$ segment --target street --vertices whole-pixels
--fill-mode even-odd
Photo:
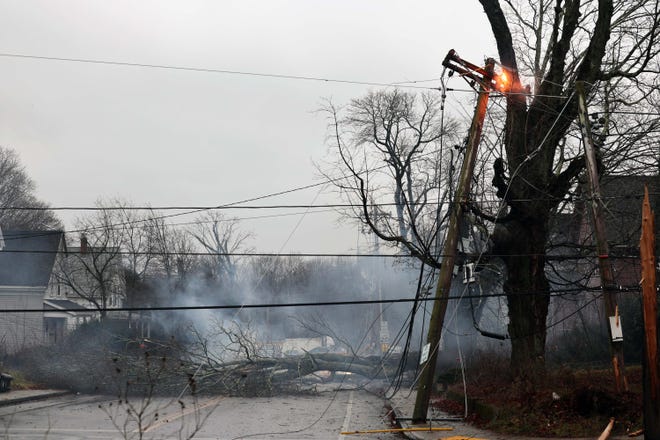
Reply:
[[[360,390],[344,390],[337,392],[325,392],[312,396],[293,396],[265,398],[202,397],[197,400],[169,398],[138,399],[121,402],[115,397],[105,396],[73,395],[0,408],[0,439],[177,439],[181,438],[210,439],[274,438],[287,439],[382,439],[391,440],[403,438],[396,434],[340,435],[342,431],[384,429],[389,427],[383,400],[373,394]]]

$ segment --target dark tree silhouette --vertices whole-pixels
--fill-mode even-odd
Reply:
[[[6,230],[28,230],[61,229],[61,222],[52,211],[47,209],[49,205],[37,199],[34,193],[36,186],[33,180],[29,177],[25,168],[21,163],[18,154],[12,149],[0,147],[0,227]]]

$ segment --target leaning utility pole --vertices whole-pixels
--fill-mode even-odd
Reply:
[[[600,190],[595,148],[593,142],[587,110],[584,85],[583,81],[577,81],[575,85],[578,98],[579,116],[584,145],[588,183],[588,191],[597,251],[605,312],[609,331],[611,352],[617,392],[628,389],[625,374],[623,352],[623,340],[617,302],[617,287],[614,281],[612,266],[609,257],[609,247],[607,241],[606,229],[603,212],[603,205]]]
[[[416,400],[412,417],[413,423],[426,422],[429,402],[434,378],[439,346],[448,300],[456,257],[459,228],[463,215],[464,206],[467,202],[474,169],[490,91],[493,87],[494,69],[494,59],[487,59],[485,68],[474,65],[461,59],[452,49],[443,62],[444,66],[478,82],[480,86],[479,95],[471,126],[464,159],[460,174],[454,202],[451,206],[450,218],[442,253],[442,260],[433,309],[430,320],[427,340],[428,358],[421,372],[418,384]]]

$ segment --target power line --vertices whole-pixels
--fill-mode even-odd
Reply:
[[[301,307],[319,307],[365,305],[405,303],[460,300],[461,299],[506,297],[507,293],[493,293],[495,294],[469,295],[437,298],[433,296],[422,298],[403,298],[372,300],[356,300],[309,302],[275,303],[241,304],[182,306],[167,306],[133,307],[107,308],[102,310],[106,312],[170,311],[220,310]],[[0,309],[0,314],[13,313],[42,313],[50,311],[46,309],[35,309],[26,308],[22,309]],[[553,297],[566,295],[568,293],[561,291],[554,292],[524,292],[516,293],[517,296],[543,295]],[[59,308],[52,311],[67,312],[82,312],[80,308]],[[624,289],[624,292],[633,293],[639,292],[639,286]],[[598,288],[579,289],[579,292],[598,291]],[[97,309],[87,309],[83,311],[101,311]]]
[[[343,179],[344,178],[337,178],[335,179],[328,179],[325,181],[293,188],[237,201],[214,207],[206,207],[195,209],[185,210],[187,211],[171,214],[159,215],[146,218],[128,220],[108,225],[103,225],[81,228],[65,232],[68,234],[79,233],[85,233],[94,230],[126,226],[183,216],[195,214],[221,208],[229,207],[274,197],[321,186]],[[54,231],[44,232],[41,235],[45,235]]]
[[[107,225],[94,227],[90,227],[69,231],[67,233],[77,233],[100,229],[110,226],[124,226],[177,217],[200,213],[216,209],[225,209],[248,203],[275,197],[322,186],[328,184],[332,184],[349,179],[353,176],[342,176],[340,177],[327,177],[324,181],[300,186],[259,196],[249,198],[216,206],[192,207],[187,211],[178,213],[154,216],[144,219],[135,219],[117,223],[112,225]],[[365,170],[358,173],[359,175],[388,168],[387,163],[371,170]],[[428,152],[424,156],[435,154],[434,152]],[[153,207],[145,207],[146,209],[153,210]]]
[[[53,61],[103,65],[169,70],[235,75],[293,80],[315,81],[321,82],[386,87],[409,88],[431,90],[435,90],[434,88],[394,82],[390,83],[338,79],[299,75],[293,75],[222,69],[182,66],[159,64],[154,64],[82,58],[73,58],[10,53],[0,53],[0,57],[24,59],[30,59],[46,61]]]
[[[234,202],[226,205],[211,205],[197,206],[177,205],[155,206],[144,205],[138,206],[123,206],[119,205],[99,206],[14,206],[0,207],[0,209],[10,211],[181,211],[186,210],[197,211],[230,210],[313,209],[352,208],[396,207],[404,204],[398,204],[394,202],[374,203],[363,204],[357,203],[304,204],[249,205],[236,205],[244,202]],[[592,201],[592,197],[583,197],[570,196],[561,198],[555,197],[521,198],[509,199],[510,202],[527,202],[552,201],[562,200],[567,202]],[[624,200],[643,199],[644,195],[640,194],[633,194],[609,196],[602,196],[598,200]],[[427,201],[423,203],[404,203],[410,207],[444,205],[450,205],[459,202],[447,201]],[[471,200],[470,203],[498,203],[503,200],[497,198],[482,198],[478,200]],[[650,192],[649,196],[656,196],[660,193]],[[262,196],[265,198],[270,196]]]
[[[594,114],[602,115],[613,114],[635,115],[643,116],[660,116],[660,112],[648,112],[626,111],[595,111],[591,113]]]
[[[140,251],[123,251],[113,246],[107,246],[100,249],[89,244],[87,255],[108,255],[112,257],[129,255],[130,256],[193,256],[262,257],[283,257],[340,258],[392,258],[396,259],[407,258],[418,258],[409,254],[376,254],[354,253],[299,253],[253,252],[194,252]],[[528,254],[485,254],[490,258],[524,257],[535,258],[543,258],[548,261],[586,260],[599,257],[595,255],[586,255],[582,254],[568,255],[548,255],[540,253],[530,253]],[[64,252],[58,250],[20,249],[10,249],[4,248],[1,253],[30,254],[60,254]],[[640,260],[640,255],[616,255],[610,254],[607,258],[625,260]],[[460,254],[466,258],[484,257],[484,253]],[[447,255],[438,255],[439,258],[443,258]],[[72,255],[78,255],[78,252],[73,252]]]
[[[407,88],[438,91],[438,87],[419,86],[414,84],[426,82],[439,81],[439,79],[433,79],[402,81],[386,82],[351,80],[300,75],[281,74],[262,72],[255,72],[236,70],[170,65],[107,60],[83,58],[74,58],[12,53],[0,53],[0,57],[23,59],[91,64],[116,66],[171,70],[234,75],[308,81],[386,87]],[[539,97],[565,99],[570,99],[564,95],[543,95],[521,92],[509,92],[505,93],[496,92],[499,96],[514,95],[520,95],[530,97]],[[446,92],[464,92],[475,93],[474,89],[445,88]],[[650,115],[660,115],[660,114],[648,113]],[[614,113],[625,113],[623,112],[610,112]]]

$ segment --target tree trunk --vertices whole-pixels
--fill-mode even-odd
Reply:
[[[545,261],[544,257],[547,228],[545,221],[528,221],[512,221],[506,225],[507,235],[512,237],[503,253],[507,255],[504,259],[507,270],[506,280],[504,284],[504,290],[507,296],[509,311],[509,335],[511,339],[511,372],[514,377],[534,382],[543,376],[545,369],[545,360],[546,320],[549,302],[549,285],[544,271]]]
[[[583,50],[582,40],[573,38],[587,21],[581,22],[581,2],[558,2],[557,7],[564,10],[555,14],[553,40],[547,52],[549,63],[543,79],[530,103],[523,93],[507,93],[507,118],[504,133],[507,165],[510,175],[508,183],[502,174],[498,181],[493,180],[500,197],[506,201],[510,210],[507,216],[511,221],[498,225],[493,242],[500,251],[508,271],[504,288],[508,298],[510,323],[509,328],[512,344],[511,366],[514,376],[536,379],[544,370],[544,348],[546,336],[546,322],[549,300],[549,285],[544,273],[545,243],[548,237],[547,218],[570,188],[571,184],[585,165],[583,159],[575,158],[556,175],[554,168],[557,149],[577,114],[576,102],[571,100],[574,80],[580,80],[593,84],[599,79],[608,41],[613,11],[613,0],[599,0],[589,41],[583,56],[575,65],[571,65],[571,54],[577,50]],[[520,78],[513,38],[507,18],[498,0],[480,0],[491,26],[497,45],[502,67],[511,78],[510,89],[516,92],[524,90]],[[554,98],[561,95],[569,99],[565,102],[559,102]],[[574,48],[573,41],[581,41]]]
[[[402,185],[398,179],[396,186],[394,197],[396,207],[397,219],[399,226],[399,233],[402,238],[407,238],[408,233],[404,215],[404,207],[403,192]]]

